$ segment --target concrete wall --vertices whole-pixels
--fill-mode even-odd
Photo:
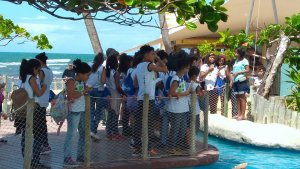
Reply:
[[[300,130],[300,112],[293,111],[285,108],[284,101],[284,97],[280,96],[274,96],[272,97],[268,100],[259,95],[253,93],[252,109],[251,113],[254,117],[254,122],[265,124],[276,123],[284,125],[295,128]]]

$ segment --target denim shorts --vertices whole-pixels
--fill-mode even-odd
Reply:
[[[239,82],[234,82],[233,84],[233,88],[234,94],[238,95],[241,94],[249,93],[250,91],[249,84],[248,86],[248,81],[246,80],[242,82],[237,81]]]

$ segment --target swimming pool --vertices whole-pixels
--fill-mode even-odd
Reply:
[[[209,144],[213,145],[219,149],[220,154],[218,162],[207,166],[197,167],[193,167],[193,169],[231,169],[238,164],[246,162],[248,163],[247,169],[300,169],[300,152],[281,149],[262,148],[238,143],[222,139],[210,135],[209,140]],[[197,137],[201,137],[200,135]]]

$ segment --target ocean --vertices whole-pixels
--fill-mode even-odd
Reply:
[[[92,63],[94,56],[93,54],[71,54],[51,53],[46,53],[48,57],[48,62],[47,60],[48,67],[52,70],[55,77],[59,78],[61,77],[63,72],[67,67],[68,63],[78,58],[85,62]],[[28,59],[35,58],[35,56],[39,53],[32,53],[12,52],[0,52],[0,74],[2,75],[6,75],[16,77],[18,77],[19,73],[19,67],[22,60],[23,59]]]

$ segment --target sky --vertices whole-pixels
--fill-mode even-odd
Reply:
[[[83,20],[75,21],[60,19],[54,17],[44,12],[38,10],[24,2],[22,5],[16,5],[8,2],[0,1],[0,15],[3,15],[5,19],[11,19],[16,24],[24,28],[33,35],[45,34],[48,38],[53,48],[52,50],[44,50],[49,53],[69,53],[88,54],[92,54],[93,52],[92,46],[90,42],[86,28]],[[102,21],[94,21],[104,52],[107,48],[111,47],[121,52],[156,39],[160,37],[160,30],[156,28],[138,26],[130,27]],[[0,48],[0,52],[41,52],[41,50],[37,49],[35,43],[29,42],[20,45],[15,42],[13,42],[8,45]],[[157,19],[156,15],[153,16]]]

